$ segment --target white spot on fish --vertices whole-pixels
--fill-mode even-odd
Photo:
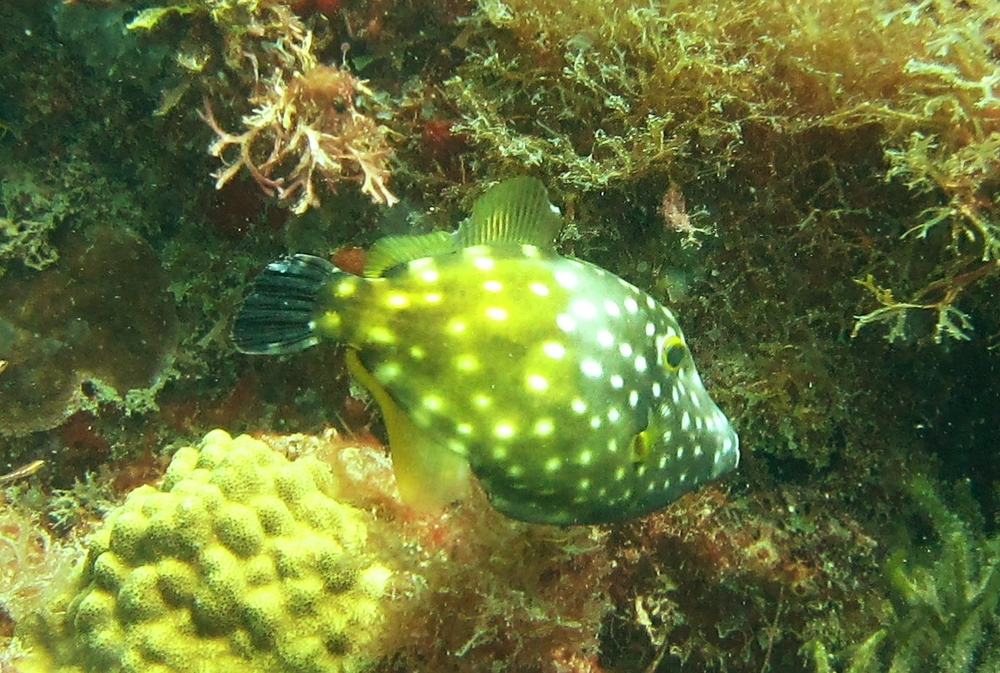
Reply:
[[[700,457],[703,455],[703,451],[701,446],[700,444],[696,444],[693,449],[693,455],[696,457]]]
[[[638,305],[636,301],[631,297],[626,297],[623,303],[625,308],[628,312],[633,314],[638,311]]]
[[[634,408],[637,407],[640,397],[638,391],[632,389],[629,394],[629,402],[630,406]]]
[[[499,460],[504,460],[509,456],[508,451],[506,447],[502,445],[497,445],[499,446],[494,446],[491,453],[494,459]]]
[[[578,489],[584,491],[589,490],[591,486],[591,479],[581,479],[578,483]]]
[[[406,295],[399,293],[393,293],[388,295],[386,302],[388,306],[395,309],[404,308],[410,305],[409,299]]]
[[[605,300],[603,305],[606,312],[608,316],[613,317],[617,317],[621,315],[621,312],[618,304],[611,300]]]
[[[493,293],[500,292],[503,288],[502,282],[495,280],[488,280],[483,283],[483,288],[488,291]]]
[[[456,425],[456,430],[459,434],[467,436],[472,434],[473,430],[473,426],[468,423],[460,423]]]
[[[622,356],[627,358],[631,356],[633,352],[631,345],[627,343],[623,343],[619,345],[619,351]]]
[[[436,303],[440,302],[441,298],[441,294],[437,293],[428,293],[424,295],[424,300],[428,303]]]
[[[554,430],[554,425],[551,419],[542,419],[537,421],[534,427],[535,434],[542,437],[549,436]]]
[[[653,382],[651,386],[651,392],[653,396],[657,398],[661,396],[662,390],[661,384],[658,382]]]
[[[563,269],[555,271],[554,276],[557,283],[566,289],[573,289],[578,285],[578,280],[575,273]]]
[[[538,282],[534,282],[529,285],[530,290],[534,293],[539,296],[548,296],[549,292],[549,288],[545,284]]]
[[[595,318],[597,314],[597,310],[592,302],[583,300],[577,300],[571,306],[571,311],[578,317],[583,320],[590,320]]]
[[[620,412],[615,408],[611,408],[607,413],[608,420],[613,423],[617,422],[620,418]]]
[[[593,457],[593,452],[589,450],[585,450],[580,453],[578,458],[579,464],[583,466],[587,466],[591,464]]]
[[[624,380],[621,376],[616,374],[611,376],[609,380],[613,388],[618,389],[622,388],[624,384]]]
[[[495,261],[491,257],[485,256],[476,256],[472,261],[473,266],[482,271],[487,271],[492,270],[495,266]]]
[[[647,322],[645,328],[645,332],[648,337],[652,337],[655,333],[656,329],[655,325],[651,322]]]
[[[505,320],[508,316],[508,312],[501,307],[494,306],[486,309],[485,314],[491,319],[497,321],[501,321]]]
[[[473,402],[476,407],[481,408],[486,408],[491,405],[492,401],[488,396],[481,394],[477,394],[473,396]]]
[[[433,283],[439,280],[439,275],[438,271],[432,268],[428,268],[420,272],[419,276],[421,280],[427,283]]]
[[[614,337],[611,332],[605,329],[597,331],[596,337],[598,344],[605,348],[611,347],[614,343]]]
[[[538,374],[532,374],[527,377],[527,384],[529,388],[539,392],[546,390],[548,387],[548,382],[546,378]]]
[[[651,297],[647,295],[646,299],[646,303],[647,307],[651,310],[655,308],[656,304],[655,300]]]
[[[353,295],[356,290],[356,283],[350,280],[344,280],[337,285],[336,290],[336,295],[339,297],[347,297]]]
[[[593,429],[597,429],[601,427],[603,421],[600,416],[593,416],[591,419],[590,424]]]
[[[635,358],[635,368],[637,372],[645,372],[647,367],[647,361],[645,357],[640,355]]]
[[[419,346],[412,346],[409,350],[410,355],[413,359],[418,360],[425,358],[425,352],[423,348]]]
[[[561,343],[549,341],[543,344],[542,349],[547,356],[553,359],[560,359],[565,355],[566,351],[565,347]]]
[[[659,469],[665,469],[666,466],[668,462],[668,456],[664,455],[660,457],[659,465]]]
[[[380,326],[370,327],[368,331],[368,337],[372,342],[387,344],[395,342],[395,335],[388,328]]]
[[[545,472],[552,473],[556,472],[562,467],[562,461],[557,457],[554,457],[547,459],[544,465]]]
[[[508,439],[514,436],[515,431],[513,426],[509,423],[500,423],[495,426],[494,430],[494,434],[497,438],[504,439]]]
[[[383,381],[390,381],[398,377],[401,372],[401,368],[398,362],[391,361],[387,361],[379,364],[374,371],[376,378]]]
[[[455,358],[455,367],[459,370],[465,372],[471,372],[477,370],[479,367],[479,363],[477,358],[470,354],[464,354]]]
[[[574,412],[581,415],[586,412],[587,406],[585,402],[579,398],[575,398],[571,403],[571,407]]]
[[[613,438],[608,441],[607,448],[608,452],[612,453],[616,453],[618,450],[618,443],[617,439]]]
[[[618,467],[615,471],[614,476],[615,481],[623,481],[625,474],[625,467]]]
[[[466,329],[467,325],[466,325],[465,321],[459,319],[455,319],[450,322],[448,326],[448,330],[452,333],[457,335],[463,333]]]
[[[684,411],[681,418],[681,429],[685,431],[689,430],[691,426],[691,417],[688,411]]]
[[[684,453],[684,449],[683,447],[679,447],[676,452],[676,458],[679,460],[683,459]]]
[[[570,315],[563,313],[556,316],[556,324],[563,332],[570,333],[576,328],[576,322]]]
[[[603,373],[603,369],[599,362],[591,359],[585,359],[581,361],[580,368],[583,373],[588,376],[594,378],[600,377]]]
[[[439,411],[443,406],[443,400],[439,396],[433,395],[426,395],[423,399],[423,406],[432,411]]]
[[[523,466],[519,465],[509,465],[507,468],[507,472],[510,477],[517,478],[524,474],[524,470]]]

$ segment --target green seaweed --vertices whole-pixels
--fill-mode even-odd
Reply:
[[[915,505],[916,513],[929,523],[935,543],[928,547],[919,538],[895,549],[885,561],[884,572],[891,596],[893,620],[867,637],[848,657],[843,670],[851,673],[929,671],[946,671],[950,673],[972,673],[995,671],[1000,659],[1000,643],[996,638],[1000,624],[997,606],[1000,599],[1000,535],[986,537],[969,521],[948,506],[927,477],[916,474],[904,486]],[[828,670],[828,660],[821,655],[822,644],[813,650],[816,672]]]

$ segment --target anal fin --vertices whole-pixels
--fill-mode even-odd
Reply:
[[[469,493],[470,469],[466,459],[443,446],[413,422],[379,382],[362,364],[356,351],[350,350],[346,358],[349,370],[374,396],[380,408],[387,427],[394,471],[401,498],[406,504],[423,513],[437,512],[454,501],[463,499]]]

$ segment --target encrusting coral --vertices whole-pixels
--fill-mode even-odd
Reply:
[[[18,667],[24,671],[178,672],[275,671],[330,673],[364,670],[369,664],[385,620],[379,601],[392,573],[366,553],[367,530],[361,512],[330,497],[333,481],[330,469],[309,456],[292,463],[260,441],[244,436],[233,439],[221,430],[206,435],[199,448],[184,447],[175,454],[161,488],[138,487],[92,537],[76,595],[71,599],[63,621],[28,639],[37,652]]]

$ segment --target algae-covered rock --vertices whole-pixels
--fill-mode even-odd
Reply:
[[[77,591],[70,602],[58,636],[39,637],[38,655],[21,666],[26,671],[80,671],[108,673],[266,672],[339,673],[365,670],[374,658],[374,649],[385,622],[380,600],[391,572],[366,553],[367,529],[360,511],[331,498],[334,481],[329,468],[311,457],[291,462],[260,441],[244,435],[234,439],[220,429],[207,434],[199,448],[185,447],[176,452],[161,488],[145,486],[133,491],[92,538]]]

